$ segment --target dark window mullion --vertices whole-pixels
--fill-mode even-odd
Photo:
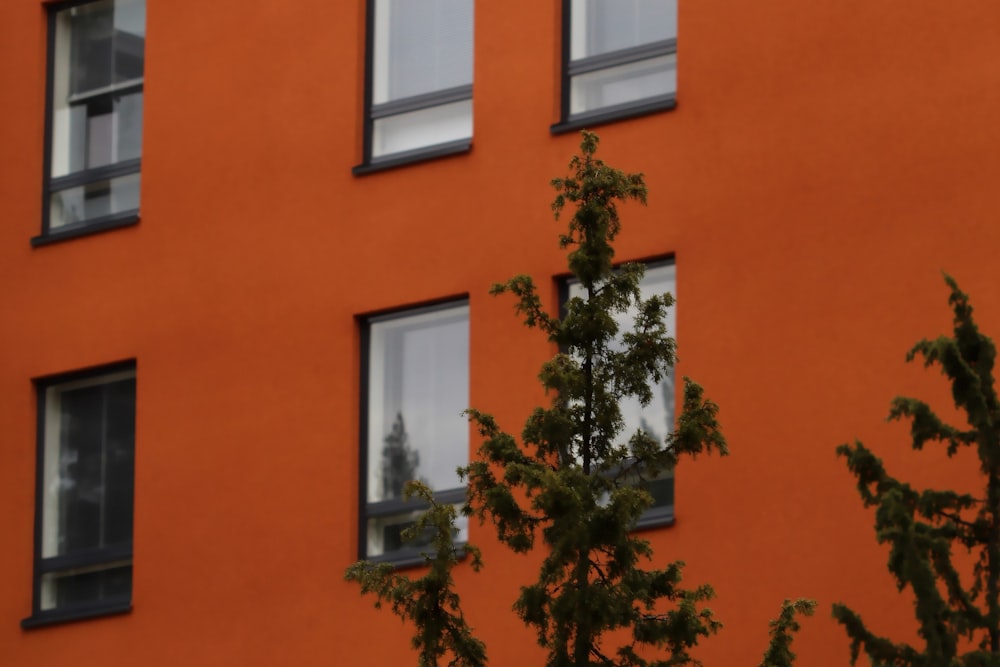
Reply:
[[[140,78],[121,84],[112,84],[95,89],[71,94],[67,96],[67,103],[71,106],[90,103],[103,97],[112,98],[119,97],[142,91],[144,86],[144,80]]]
[[[63,555],[54,556],[40,559],[37,567],[39,574],[55,573],[77,568],[81,568],[110,563],[130,561],[133,553],[133,546],[131,540],[127,543]]]
[[[138,208],[124,211],[85,220],[65,225],[32,238],[31,242],[32,246],[42,246],[68,239],[89,235],[111,229],[115,229],[133,225],[139,221]]]
[[[51,193],[100,181],[106,180],[141,172],[141,158],[119,162],[109,165],[82,170],[65,176],[51,179],[49,186],[49,193]]]
[[[442,504],[454,504],[465,501],[467,497],[467,489],[464,487],[458,487],[453,489],[448,489],[436,492],[434,495],[435,502]]]
[[[439,106],[472,98],[472,85],[464,85],[394,100],[379,104],[372,105],[371,112],[371,118],[376,119]]]
[[[577,75],[672,54],[676,52],[676,39],[670,39],[638,46],[570,61],[568,65],[568,72],[571,77]]]
[[[375,502],[367,503],[366,515],[368,519],[394,516],[428,509],[431,505],[418,499],[405,500],[401,497]],[[466,499],[466,491],[464,487],[443,490],[434,493],[434,501],[440,504],[454,504],[462,502]]]

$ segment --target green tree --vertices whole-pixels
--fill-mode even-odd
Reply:
[[[710,586],[682,587],[682,562],[647,568],[654,555],[650,544],[631,530],[653,498],[633,481],[652,478],[697,453],[728,453],[717,419],[718,406],[704,397],[702,387],[685,378],[683,405],[675,430],[660,441],[643,428],[627,434],[618,404],[633,396],[646,406],[653,398],[652,389],[675,364],[675,342],[665,329],[664,316],[674,299],[668,294],[640,299],[641,264],[613,267],[613,242],[621,227],[617,204],[631,200],[645,203],[646,187],[641,174],[627,174],[596,159],[597,136],[584,132],[581,155],[572,158],[569,177],[554,180],[556,218],[568,206],[574,210],[559,244],[568,250],[568,267],[580,284],[583,296],[569,299],[560,318],[545,311],[530,276],[518,276],[491,289],[492,294],[511,294],[526,326],[540,330],[561,352],[544,364],[538,377],[552,401],[548,408],[535,408],[522,430],[520,440],[502,430],[491,415],[472,408],[467,413],[483,438],[478,459],[459,472],[468,480],[468,502],[462,511],[494,526],[499,541],[517,553],[529,552],[542,543],[545,555],[536,582],[523,586],[513,608],[546,651],[546,667],[663,667],[696,663],[689,651],[700,639],[715,634],[722,625],[704,603],[714,595]],[[441,636],[454,639],[447,657],[456,661],[467,648],[464,629],[442,630],[442,623],[423,623],[403,602],[411,587],[434,576],[434,586],[450,588],[451,580],[434,563],[456,563],[443,538],[430,558],[432,572],[410,584],[386,568],[364,563],[354,565],[347,576],[362,583],[363,591],[393,602],[396,612],[416,623],[415,646],[441,645]],[[814,602],[786,602],[779,620],[772,622],[771,644],[761,665],[780,667],[791,664],[791,633],[798,629],[795,613],[812,613]],[[632,306],[638,311],[631,331],[619,332],[614,314],[627,312]]]
[[[968,426],[956,427],[943,422],[925,402],[900,396],[892,401],[889,418],[909,420],[913,448],[920,451],[929,441],[943,444],[949,457],[968,447],[974,448],[979,462],[981,492],[974,494],[945,490],[919,490],[889,475],[880,459],[859,442],[838,447],[837,453],[846,458],[865,506],[875,506],[876,540],[890,546],[888,566],[900,590],[909,587],[915,597],[914,608],[922,648],[892,641],[872,633],[859,615],[841,603],[834,605],[834,617],[843,625],[850,638],[852,664],[863,648],[874,666],[1000,666],[1000,605],[998,601],[1000,562],[1000,412],[993,373],[996,350],[991,339],[979,332],[968,297],[950,276],[944,276],[951,291],[949,299],[954,315],[953,335],[918,342],[906,357],[908,361],[922,356],[925,366],[938,365],[950,382],[955,406],[963,413]],[[955,550],[970,553],[975,564],[966,572],[955,566]]]
[[[688,663],[690,648],[721,625],[702,603],[714,595],[710,586],[681,587],[682,562],[656,570],[640,567],[653,556],[649,543],[631,530],[651,501],[647,492],[625,481],[629,473],[652,476],[675,466],[680,456],[712,451],[728,453],[716,417],[718,406],[704,398],[701,387],[685,378],[684,400],[677,430],[660,443],[643,430],[624,435],[619,403],[629,396],[649,404],[652,389],[675,362],[675,341],[664,328],[664,315],[673,302],[669,293],[640,301],[641,264],[629,264],[613,270],[613,242],[620,229],[617,203],[632,200],[645,202],[647,190],[641,174],[626,174],[596,159],[597,136],[585,133],[581,154],[570,162],[571,176],[552,181],[558,193],[553,208],[557,217],[568,204],[576,208],[559,243],[569,249],[568,263],[585,296],[568,299],[561,319],[545,312],[530,276],[518,276],[493,288],[493,294],[512,293],[526,326],[539,329],[562,351],[542,367],[539,380],[553,398],[549,408],[536,408],[521,433],[521,442],[501,430],[492,417],[475,409],[468,412],[484,438],[479,459],[467,467],[470,500],[466,511],[496,526],[498,539],[516,552],[531,551],[540,537],[546,554],[536,583],[523,587],[514,608],[526,624],[535,629],[539,643],[547,652],[547,667],[603,665],[642,666]],[[633,331],[620,333],[614,315],[636,304],[638,311]],[[608,633],[624,629],[631,635],[625,644],[609,647]],[[639,646],[666,649],[667,657],[648,661]]]

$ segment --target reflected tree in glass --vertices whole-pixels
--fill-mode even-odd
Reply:
[[[426,481],[418,478],[417,472],[420,461],[420,452],[410,447],[409,438],[402,413],[399,411],[388,435],[384,439],[385,446],[382,451],[382,478],[384,498],[396,498],[402,496],[404,485],[410,481]]]

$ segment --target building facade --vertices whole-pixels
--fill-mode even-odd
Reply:
[[[684,559],[688,583],[712,583],[724,629],[696,652],[707,665],[757,661],[782,599],[811,596],[821,607],[795,642],[802,664],[847,665],[849,641],[829,616],[830,603],[844,601],[900,641],[913,637],[911,599],[896,590],[836,445],[860,437],[907,480],[962,487],[975,475],[975,462],[908,452],[905,425],[884,423],[890,399],[900,392],[950,406],[945,381],[903,360],[915,340],[949,331],[943,269],[970,293],[985,331],[1000,332],[997,250],[1000,245],[1000,6],[990,0],[943,3],[768,0],[763,3],[657,0],[338,0],[98,0],[86,2],[7,1],[0,5],[0,147],[0,525],[0,665],[377,665],[410,663],[409,630],[343,580],[343,569],[362,555],[411,564],[398,532],[413,518],[398,489],[411,476],[427,480],[444,502],[461,502],[465,492],[452,471],[475,454],[477,439],[457,413],[469,404],[490,412],[512,433],[545,398],[534,377],[555,348],[516,319],[509,299],[488,296],[489,285],[517,274],[532,274],[551,310],[571,288],[548,204],[585,127],[599,133],[605,162],[647,175],[649,206],[626,205],[616,259],[649,264],[649,290],[674,292],[680,376],[692,376],[716,403],[732,455],[685,461],[653,490],[657,503],[640,526],[662,563]],[[485,572],[456,571],[468,619],[486,641],[492,664],[531,663],[539,654],[532,634],[507,612],[535,562],[498,547],[490,527],[468,522],[459,535],[483,548]],[[679,387],[670,378],[645,420],[669,428]]]

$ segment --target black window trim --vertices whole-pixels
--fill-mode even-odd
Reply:
[[[40,610],[42,575],[55,571],[121,562],[131,563],[133,555],[133,542],[122,543],[99,549],[93,549],[73,554],[45,558],[41,556],[42,550],[44,487],[46,410],[45,395],[47,388],[57,385],[129,371],[136,373],[137,363],[132,359],[33,379],[36,395],[36,462],[35,487],[34,547],[31,615],[21,620],[21,628],[26,629],[131,612],[132,607],[131,596],[66,606],[47,610]]]
[[[120,162],[109,165],[81,170],[67,175],[53,178],[49,180],[50,191],[54,192],[114,178],[140,172],[141,159],[134,159]]]
[[[571,59],[571,0],[562,0],[561,86],[560,121],[550,126],[551,134],[557,135],[594,126],[638,117],[658,112],[671,110],[676,107],[676,93],[659,95],[621,104],[608,106],[576,114],[570,114],[570,94],[572,78],[578,75],[677,53],[677,38],[671,38],[575,60]]]
[[[658,41],[569,61],[567,65],[567,72],[570,76],[592,72],[669,55],[676,53],[676,37],[665,40]]]
[[[672,502],[668,505],[653,505],[647,508],[633,526],[633,530],[639,531],[672,526],[675,524],[675,509],[676,505],[675,476],[646,478],[641,469],[637,469],[634,460],[625,464],[625,469],[615,469],[607,473],[614,478],[623,475],[636,477],[639,483],[664,482],[669,484]],[[665,255],[658,255],[619,262],[615,264],[615,269],[627,264],[642,264],[647,270],[652,267],[673,266],[676,273],[676,259],[673,253]],[[565,305],[569,298],[570,283],[576,279],[572,274],[563,274],[555,277],[560,318],[565,316]],[[565,348],[560,347],[560,352],[565,352]]]
[[[444,105],[450,103],[464,101],[472,98],[473,85],[469,84],[398,99],[378,104],[371,105],[370,115],[373,120]]]
[[[42,183],[42,220],[41,233],[30,240],[33,247],[49,244],[133,225],[139,221],[139,208],[77,222],[53,229],[50,220],[52,196],[58,191],[141,172],[141,158],[119,162],[110,165],[84,170],[56,178],[51,177],[53,139],[52,134],[52,121],[54,109],[56,15],[63,10],[94,3],[99,0],[68,0],[46,4],[46,75],[44,149]],[[131,80],[76,96],[73,100],[83,102],[137,92],[144,90],[144,76],[142,80]],[[85,226],[92,227],[84,231]]]
[[[31,246],[36,247],[54,244],[69,239],[92,235],[118,228],[134,226],[141,220],[137,211],[126,211],[105,216],[94,218],[89,221],[69,224],[47,234],[32,237]]]
[[[400,307],[370,312],[356,316],[360,330],[361,359],[360,370],[358,494],[359,502],[358,541],[357,546],[358,558],[369,561],[390,563],[399,569],[426,564],[425,548],[405,546],[401,549],[387,554],[367,555],[368,519],[426,510],[431,505],[417,498],[407,500],[396,498],[373,502],[367,501],[368,481],[368,442],[369,370],[371,354],[370,339],[370,325],[384,319],[429,313],[462,305],[469,306],[468,293]],[[467,498],[467,487],[461,486],[434,491],[434,501],[443,504],[463,504]],[[461,555],[464,542],[456,542],[455,546]]]
[[[372,145],[375,120],[406,113],[472,99],[473,85],[469,84],[375,104],[371,102],[374,89],[373,63],[374,53],[374,17],[376,0],[366,0],[365,63],[363,113],[363,133],[362,162],[352,168],[352,175],[359,176],[417,163],[470,152],[472,147],[472,139],[459,139],[377,157],[372,157]]]
[[[394,168],[470,152],[472,147],[472,141],[463,139],[395,153],[370,160],[366,163],[358,165],[352,168],[352,173],[357,176],[383,171]]]

